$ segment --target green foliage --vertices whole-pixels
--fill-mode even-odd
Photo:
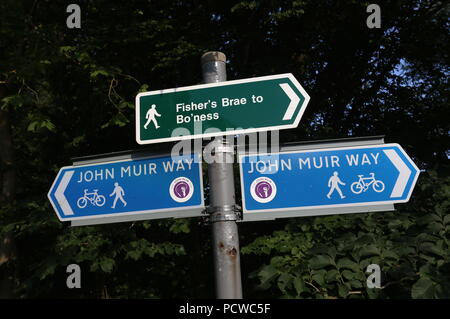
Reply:
[[[46,196],[59,168],[70,164],[73,157],[134,149],[134,98],[138,92],[193,85],[201,82],[199,58],[207,50],[220,50],[226,53],[228,79],[293,72],[312,97],[299,128],[280,133],[281,142],[385,134],[387,140],[403,145],[419,166],[428,171],[421,175],[410,204],[399,204],[397,212],[319,217],[240,225],[245,296],[297,298],[449,298],[449,201],[448,158],[449,142],[448,19],[444,3],[428,1],[385,1],[382,5],[382,30],[368,29],[365,25],[367,3],[358,1],[279,0],[275,1],[135,1],[115,2],[103,0],[80,3],[82,14],[82,29],[66,29],[66,4],[58,1],[37,1],[5,0],[0,2],[0,122],[7,118],[12,137],[9,142],[15,155],[13,163],[0,163],[0,180],[7,168],[14,167],[16,184],[15,195],[10,201],[0,200],[0,238],[10,233],[14,238],[18,253],[0,265],[0,273],[13,277],[16,297],[101,298],[213,297],[213,286],[210,229],[196,219],[151,221],[73,228],[58,221]],[[65,268],[72,263],[78,263],[82,270],[82,290],[67,290]],[[370,263],[379,263],[382,271],[382,289],[366,289],[366,269]],[[149,150],[159,151],[157,144]]]
[[[416,210],[414,203],[420,202],[422,198],[415,199],[413,204],[399,212],[391,213],[373,213],[366,215],[345,215],[294,220],[287,224],[285,231],[276,231],[270,236],[260,237],[242,249],[242,254],[259,254],[264,251],[269,262],[253,273],[253,278],[257,278],[259,288],[270,291],[277,296],[285,298],[379,298],[450,298],[450,251],[449,240],[450,200],[448,194],[450,187],[450,177],[439,177],[432,171],[421,176],[420,189],[429,191],[435,198]],[[369,274],[365,272],[369,264],[379,264],[382,272],[382,289],[367,289],[366,281]]]

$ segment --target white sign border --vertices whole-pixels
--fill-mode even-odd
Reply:
[[[128,212],[121,212],[109,214],[93,215],[77,217],[73,217],[61,218],[60,211],[51,197],[51,193],[55,190],[56,182],[58,180],[61,173],[66,169],[71,169],[88,166],[95,166],[115,163],[128,162],[155,158],[170,157],[166,155],[160,156],[159,155],[144,157],[140,157],[136,159],[115,160],[96,163],[82,165],[68,166],[61,167],[57,175],[52,184],[47,196],[58,218],[62,222],[93,219],[100,220],[107,218],[125,216],[129,216],[132,222],[132,216],[140,215],[150,213],[172,212],[199,209],[199,216],[202,216],[201,211],[205,209],[203,180],[202,169],[202,157],[201,153],[191,153],[190,155],[197,155],[198,159],[201,203],[198,205],[189,206],[173,208],[161,209],[147,210]],[[181,155],[180,158],[187,157],[188,155]],[[167,218],[171,218],[175,216],[167,216]],[[106,223],[105,221],[100,223]]]
[[[294,151],[290,151],[274,153],[264,153],[242,154],[238,155],[239,159],[239,165],[241,188],[241,193],[243,213],[245,218],[245,214],[268,212],[278,212],[297,211],[310,210],[324,208],[330,208],[328,209],[343,207],[351,207],[364,206],[381,205],[399,203],[404,203],[409,201],[419,175],[420,175],[420,170],[398,143],[388,143],[386,144],[368,145],[343,147],[323,148]],[[341,150],[362,149],[379,148],[381,147],[397,147],[417,172],[413,181],[406,199],[372,202],[354,203],[338,204],[324,205],[306,206],[283,208],[251,210],[247,210],[245,200],[245,195],[243,171],[242,158],[253,156],[269,156],[277,154],[294,154],[314,152],[321,152]]]
[[[310,97],[306,91],[291,72],[282,74],[258,77],[236,80],[190,86],[177,88],[158,90],[138,93],[135,99],[135,122],[136,142],[141,145],[185,140],[214,137],[219,136],[230,135],[247,134],[259,132],[295,128],[297,127],[305,111],[310,99]],[[289,78],[303,96],[304,100],[302,104],[295,120],[292,124],[273,126],[261,128],[253,128],[215,132],[204,134],[196,134],[148,140],[142,140],[140,134],[140,97],[147,96],[194,90],[203,89],[213,87],[227,86],[231,85],[264,81],[277,79],[281,78]]]

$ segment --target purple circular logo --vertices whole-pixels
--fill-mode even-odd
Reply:
[[[257,183],[255,187],[255,192],[257,196],[264,199],[270,197],[270,196],[272,193],[273,189],[271,185],[267,182],[266,181],[262,181],[258,183]]]
[[[250,187],[250,192],[254,200],[260,203],[267,203],[273,200],[277,192],[277,187],[273,180],[267,177],[260,177],[255,179],[252,183]]]
[[[190,179],[185,177],[179,177],[175,179],[174,179],[170,185],[169,189],[169,193],[172,199],[177,202],[182,203],[188,201],[192,196],[194,192],[194,186]]]
[[[174,186],[174,194],[179,198],[185,198],[189,195],[190,191],[190,188],[187,182],[183,181],[178,181]]]

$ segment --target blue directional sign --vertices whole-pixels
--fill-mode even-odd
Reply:
[[[280,153],[263,155],[259,154],[240,156],[240,163],[242,194],[244,215],[255,212],[298,211],[315,209],[388,204],[408,202],[419,174],[418,168],[398,144],[383,144],[381,145],[333,148]]]
[[[146,219],[170,217],[183,217],[200,216],[204,206],[201,168],[198,153],[174,158],[170,156],[118,161],[78,166],[71,166],[61,168],[49,192],[48,197],[61,221],[75,221],[87,219],[99,219],[103,222],[109,218],[125,217],[129,220],[142,219],[142,215],[146,215]]]

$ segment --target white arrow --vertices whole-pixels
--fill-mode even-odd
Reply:
[[[65,191],[74,173],[74,171],[66,171],[63,176],[60,183],[57,188],[55,194],[55,196],[62,210],[64,215],[74,215],[74,213],[71,208],[64,194]]]
[[[298,96],[287,83],[283,83],[278,85],[280,85],[280,86],[290,99],[291,101],[283,117],[283,120],[291,120],[298,105],[300,101],[300,99]]]
[[[405,191],[406,185],[408,181],[411,174],[411,171],[404,162],[399,156],[396,151],[392,149],[384,150],[383,151],[388,157],[399,172],[399,175],[397,179],[390,197],[401,197]]]

